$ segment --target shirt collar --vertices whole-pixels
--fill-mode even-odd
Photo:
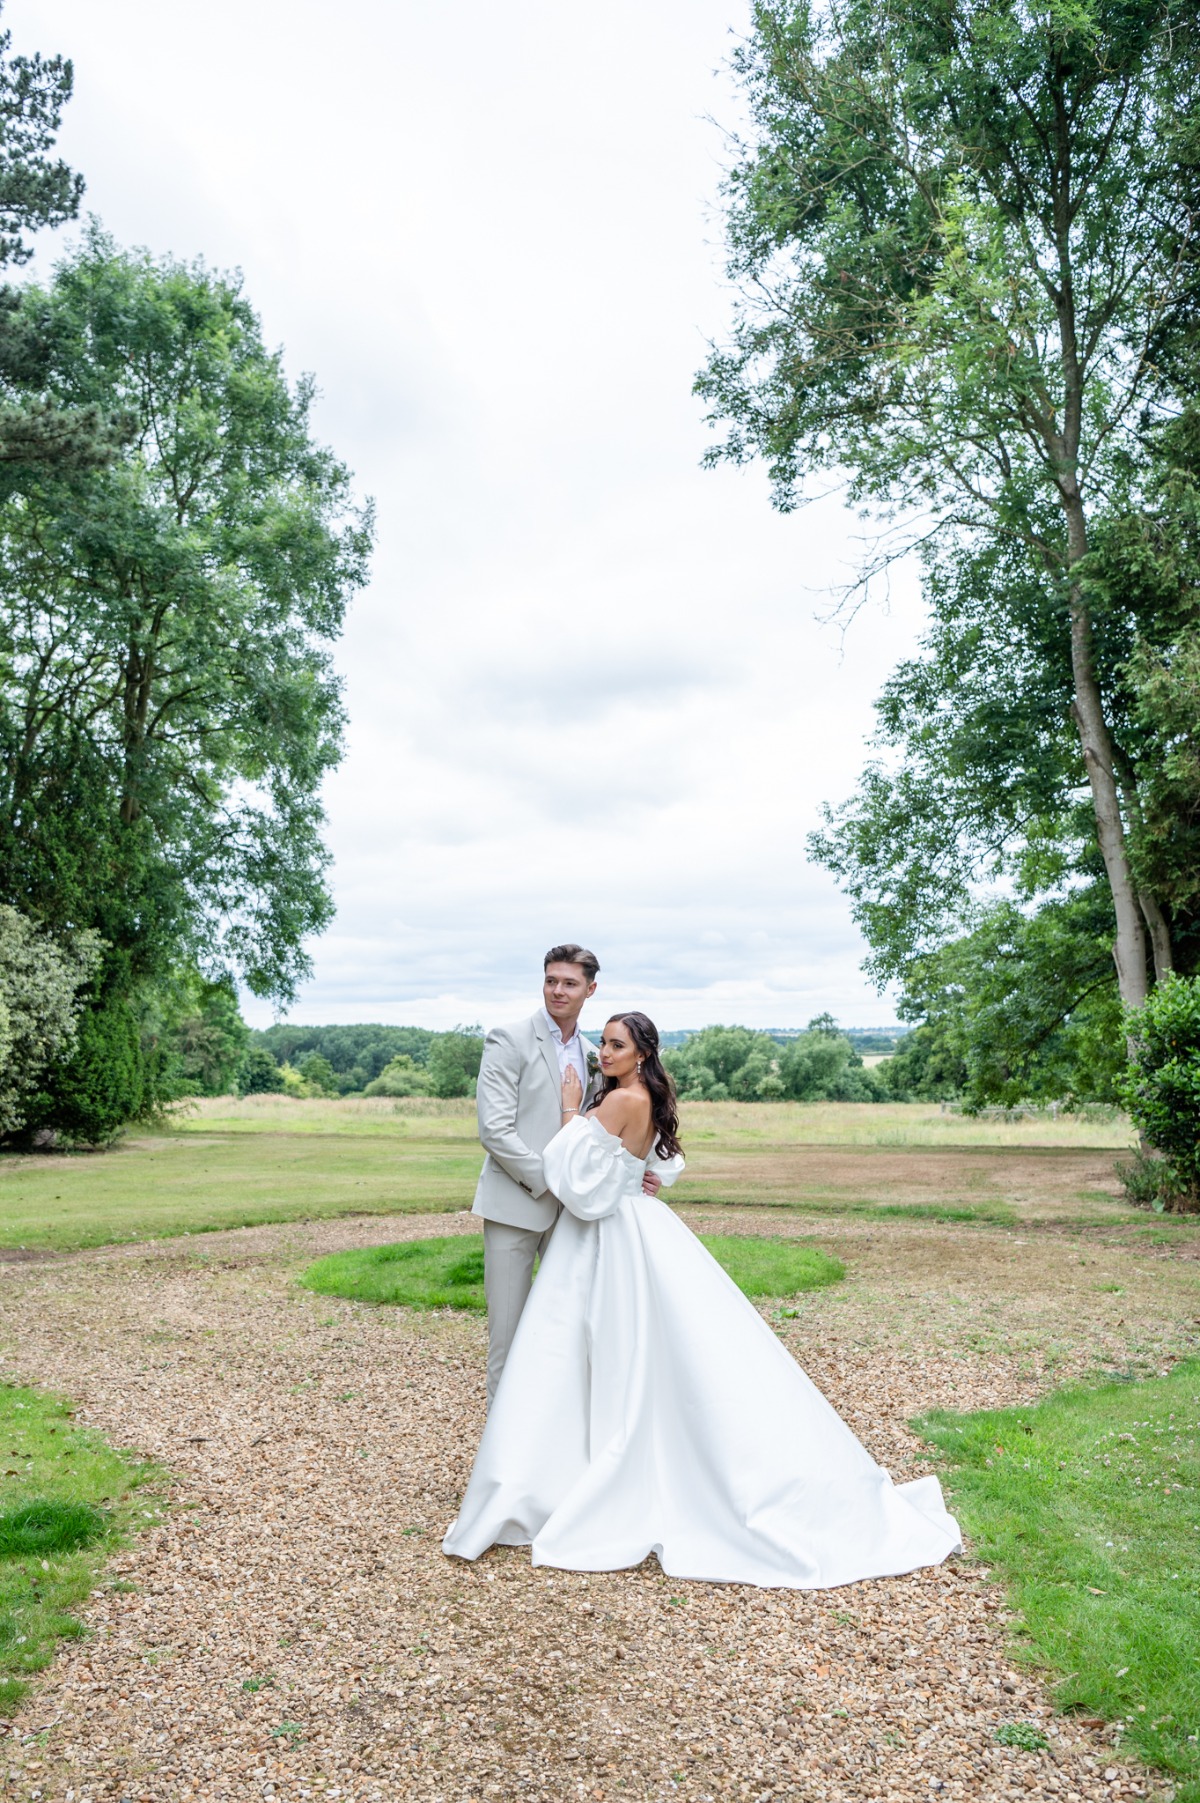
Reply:
[[[578,1019],[570,1037],[564,1040],[560,1027],[550,1015],[547,1009],[543,1006],[541,1011],[549,1027],[551,1035],[557,1044],[567,1046],[571,1045],[579,1036]]]

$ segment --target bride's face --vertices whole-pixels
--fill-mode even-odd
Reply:
[[[604,1076],[624,1080],[636,1072],[639,1054],[628,1028],[619,1020],[606,1023],[600,1042],[599,1062]]]

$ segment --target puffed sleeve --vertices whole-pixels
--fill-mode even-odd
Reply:
[[[548,1143],[543,1154],[543,1167],[548,1188],[572,1214],[583,1220],[596,1220],[613,1213],[631,1188],[629,1168],[622,1159],[620,1142],[597,1121],[581,1116],[572,1120]]]
[[[667,1188],[674,1184],[685,1169],[685,1160],[681,1154],[676,1154],[668,1159],[661,1159],[653,1150],[647,1160],[647,1172],[655,1174],[660,1178],[662,1187]]]

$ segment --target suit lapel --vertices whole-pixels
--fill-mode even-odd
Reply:
[[[533,1017],[534,1032],[539,1042],[542,1054],[554,1088],[555,1095],[561,1100],[562,1079],[560,1074],[557,1051],[544,1016],[540,1012]]]

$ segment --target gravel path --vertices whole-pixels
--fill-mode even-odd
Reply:
[[[969,1558],[911,1577],[807,1595],[668,1581],[652,1562],[633,1572],[587,1577],[532,1569],[523,1550],[495,1551],[473,1567],[443,1558],[438,1543],[464,1485],[483,1416],[483,1325],[471,1319],[371,1309],[298,1292],[291,1280],[307,1258],[344,1245],[474,1229],[467,1216],[263,1228],[0,1268],[5,1320],[22,1324],[7,1346],[6,1372],[72,1395],[84,1420],[177,1473],[168,1516],[119,1556],[85,1612],[93,1637],[66,1645],[0,1746],[0,1795],[75,1803],[239,1799],[436,1800],[715,1799],[876,1803],[933,1797],[1107,1799],[1149,1795],[1154,1787],[1112,1752],[1103,1730],[1055,1718],[1041,1685],[1007,1663],[1003,1594]],[[904,1420],[924,1407],[993,1405],[1031,1398],[1046,1380],[1038,1349],[1053,1342],[1055,1379],[1112,1346],[1161,1358],[1183,1349],[1179,1296],[1126,1250],[1043,1241],[1032,1302],[1013,1235],[909,1226],[860,1234],[833,1223],[821,1239],[852,1261],[849,1281],[808,1298],[781,1330],[817,1381],[889,1469],[907,1477],[923,1467]],[[1136,1334],[1096,1293],[1110,1256],[1147,1292]],[[1035,1755],[997,1745],[996,1727],[1014,1719],[1039,1723],[1053,1750]],[[791,1224],[739,1210],[735,1222],[707,1212],[695,1224],[779,1233]],[[1021,1330],[986,1343],[987,1323],[1021,1292]]]

